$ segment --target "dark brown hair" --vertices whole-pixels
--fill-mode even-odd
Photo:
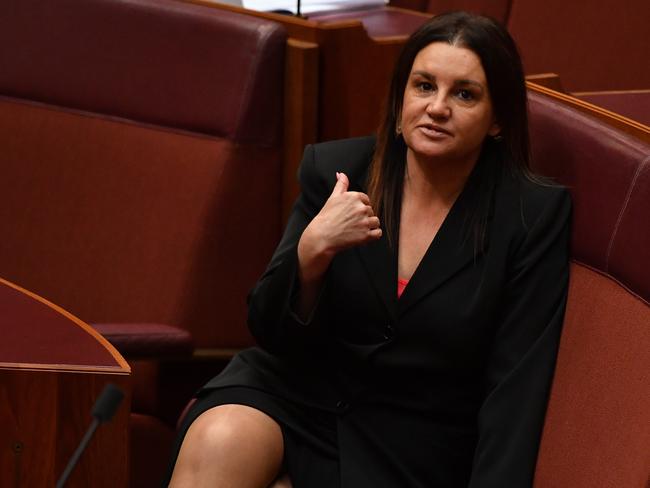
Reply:
[[[382,221],[383,227],[391,244],[398,231],[406,158],[406,144],[396,129],[401,113],[404,92],[415,57],[424,48],[433,42],[443,42],[469,49],[479,57],[485,74],[496,120],[500,127],[500,140],[496,141],[489,137],[485,140],[479,159],[483,165],[493,166],[493,171],[483,171],[480,177],[494,180],[496,172],[505,169],[533,178],[529,168],[529,144],[526,91],[522,63],[515,43],[505,28],[493,19],[464,12],[451,12],[434,17],[412,34],[405,45],[397,61],[393,74],[383,119],[378,130],[376,146],[368,177],[368,192],[373,208]],[[477,244],[482,247],[493,185],[488,181],[478,181],[479,195],[469,218]]]

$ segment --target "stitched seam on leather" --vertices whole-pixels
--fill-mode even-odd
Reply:
[[[591,271],[609,280],[610,280],[623,289],[628,293],[646,305],[650,307],[650,301],[649,301],[641,295],[630,288],[630,287],[614,276],[598,268],[577,259],[573,258],[569,261],[574,264],[590,270]]]
[[[605,268],[605,272],[609,273],[609,264],[610,256],[617,234],[621,222],[625,212],[639,176],[650,160],[650,156],[647,156],[639,165],[635,173],[629,188],[624,202],[619,214],[611,236],[606,255]]]
[[[235,125],[235,129],[233,135],[233,139],[238,142],[240,137],[242,120],[246,115],[252,103],[251,100],[256,83],[255,83],[260,67],[259,65],[263,55],[264,45],[273,33],[273,29],[267,25],[259,25],[256,30],[258,34],[255,45],[253,55],[251,59],[251,69],[248,75],[240,103],[237,120]]]

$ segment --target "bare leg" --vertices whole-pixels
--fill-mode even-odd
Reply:
[[[183,441],[169,486],[173,488],[204,488],[267,488],[276,478],[282,465],[284,444],[281,429],[274,420],[259,410],[244,405],[222,405],[211,409],[200,415],[191,425]]]

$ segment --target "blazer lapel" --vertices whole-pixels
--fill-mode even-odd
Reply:
[[[400,298],[397,298],[397,248],[390,249],[386,235],[379,240],[356,249],[373,286],[386,309],[392,322],[397,322],[398,316],[402,314],[478,258],[485,250],[477,252],[471,231],[468,226],[472,225],[469,221],[469,211],[475,203],[479,193],[477,181],[487,177],[485,173],[491,165],[481,158],[465,187],[454,204]],[[352,179],[354,190],[365,191],[365,182],[367,178],[367,167],[363,172]],[[494,201],[483,203],[488,205],[488,228],[494,212]],[[485,235],[485,247],[490,240]]]
[[[356,248],[357,253],[359,256],[374,288],[381,301],[384,305],[391,321],[395,322],[397,317],[397,257],[396,250],[390,248],[385,233],[380,239]],[[357,191],[366,192],[366,184],[368,168],[364,168],[364,171],[358,175],[353,175],[351,183],[352,189]]]
[[[397,315],[397,257],[395,252],[389,248],[387,239],[384,234],[381,239],[360,247],[356,248],[359,256],[374,288],[389,315],[391,321],[395,322]]]
[[[426,252],[398,302],[399,315],[404,313],[427,295],[431,293],[464,268],[478,258],[474,247],[475,245],[471,231],[468,234],[468,212],[473,195],[472,189],[468,188],[461,193],[450,210],[444,222]]]

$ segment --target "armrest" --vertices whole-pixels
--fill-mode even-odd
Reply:
[[[123,355],[128,359],[149,359],[190,356],[194,349],[192,336],[188,331],[172,326],[154,323],[104,323],[102,324],[91,324],[93,328],[106,338]]]

